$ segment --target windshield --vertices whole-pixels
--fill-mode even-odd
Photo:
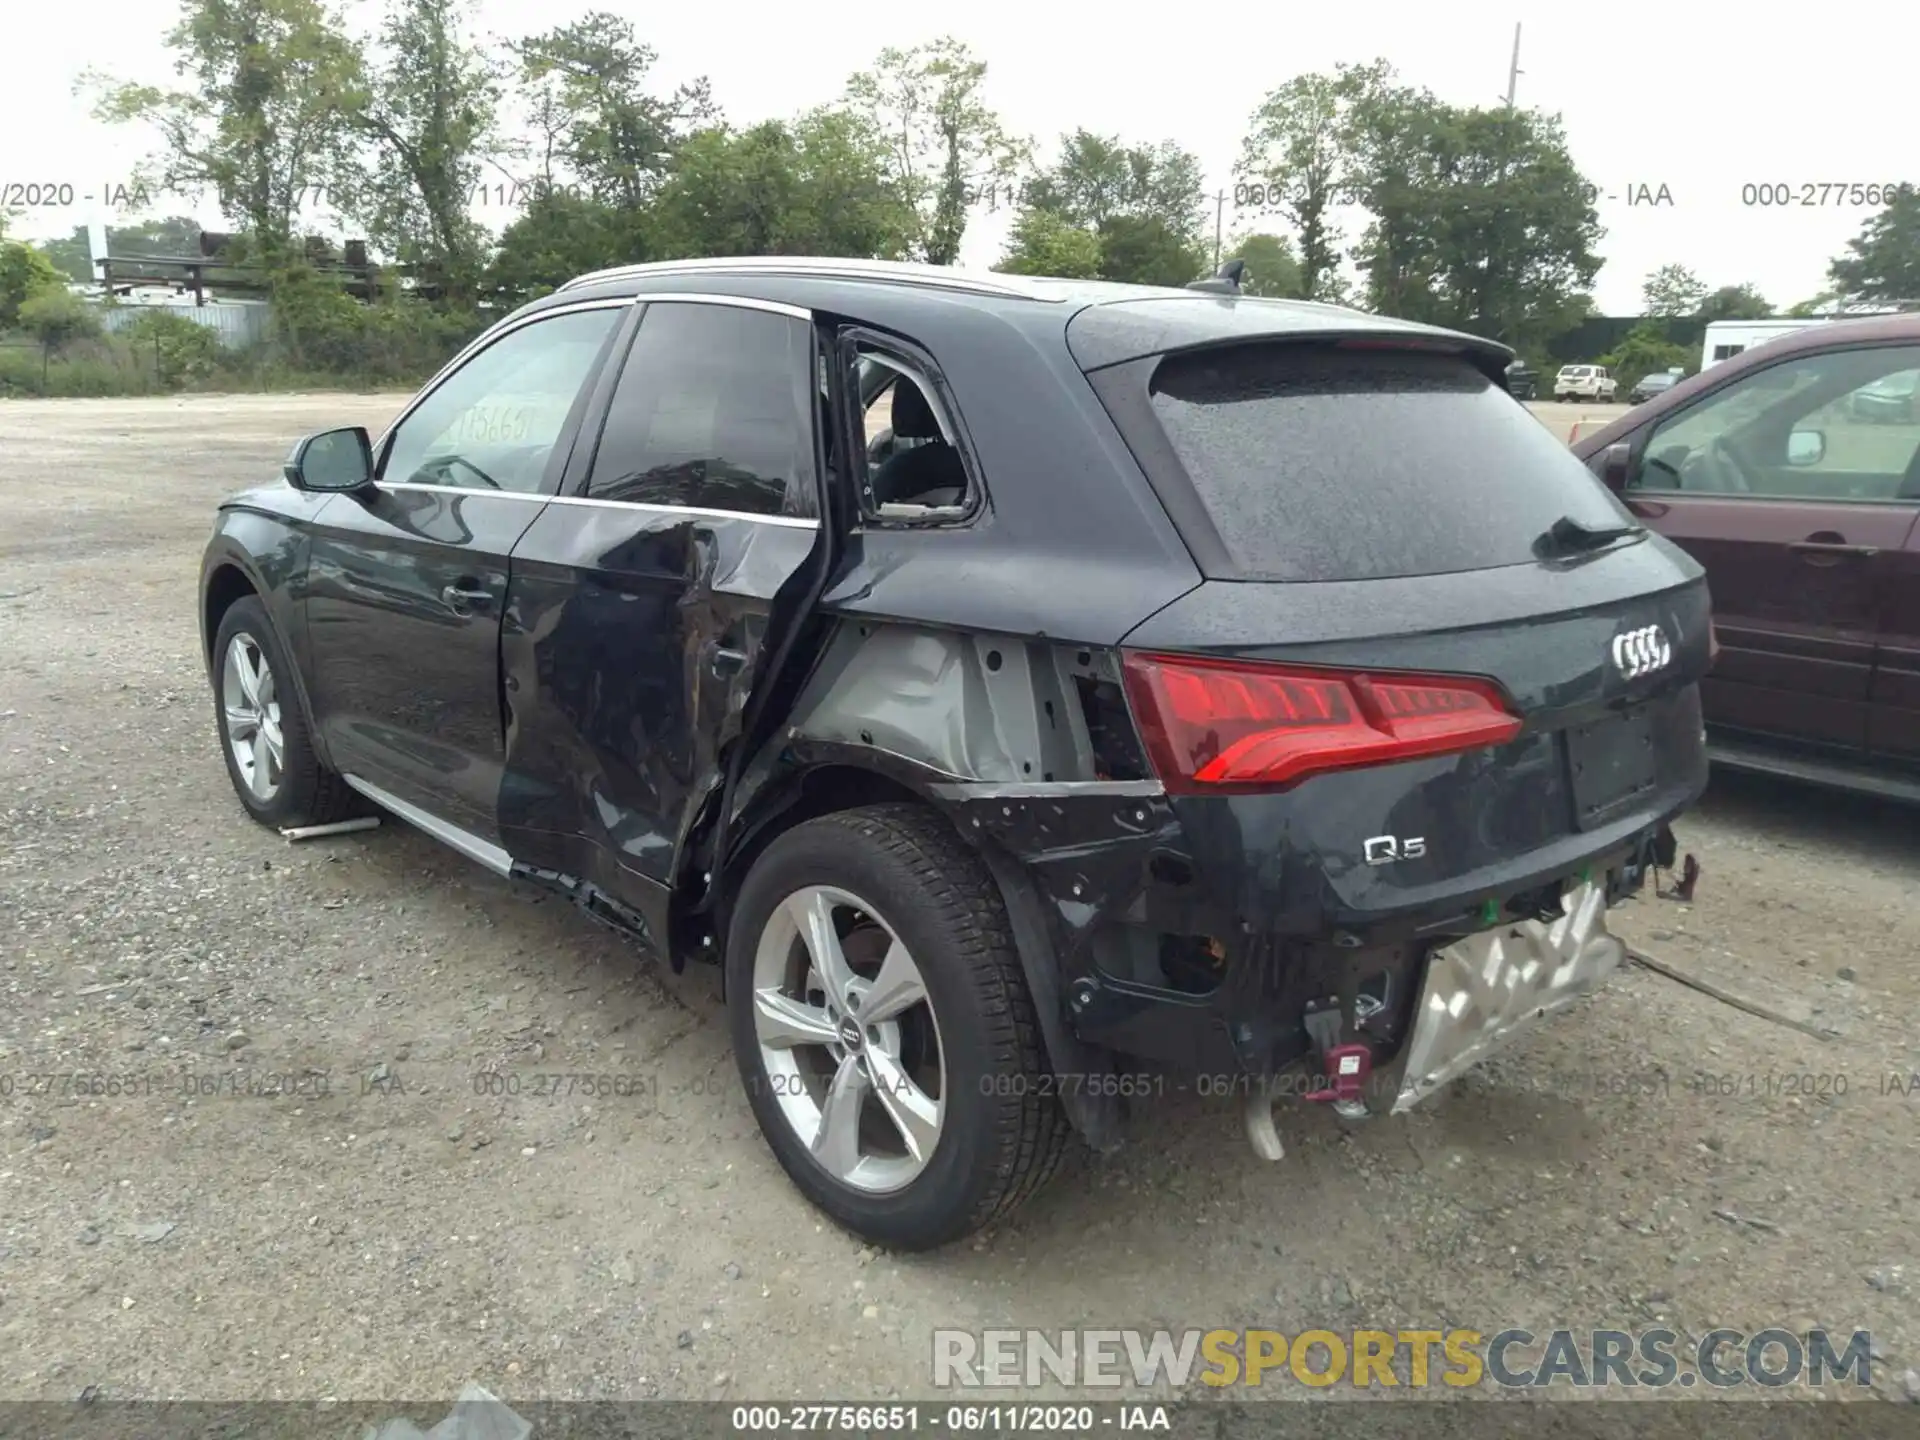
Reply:
[[[1530,562],[1536,539],[1563,517],[1591,529],[1631,524],[1631,517],[1551,431],[1471,363],[1457,356],[1416,352],[1354,351],[1285,344],[1244,346],[1171,358],[1161,365],[1151,386],[1154,413],[1242,578],[1316,581],[1382,578],[1465,571]]]

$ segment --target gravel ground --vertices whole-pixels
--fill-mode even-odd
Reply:
[[[0,1398],[69,1399],[90,1385],[114,1397],[420,1399],[477,1381],[514,1398],[868,1397],[929,1394],[932,1327],[1508,1326],[1871,1328],[1877,1388],[1896,1396],[1920,1353],[1920,1105],[1888,1084],[1920,1068],[1920,829],[1911,810],[1729,777],[1679,829],[1704,871],[1694,905],[1646,899],[1617,918],[1630,940],[1673,965],[1841,1036],[1828,1044],[1637,968],[1409,1117],[1346,1129],[1315,1106],[1282,1116],[1290,1153],[1278,1166],[1254,1159],[1231,1106],[1178,1093],[1143,1105],[1131,1146],[1108,1160],[1076,1153],[1054,1185],[1009,1224],[953,1251],[910,1259],[872,1253],[804,1207],[761,1142],[739,1089],[710,972],[674,976],[557,904],[524,895],[402,825],[296,846],[249,822],[227,789],[193,623],[196,566],[218,497],[273,471],[293,435],[336,423],[380,424],[400,403],[391,394],[0,404]],[[630,1076],[630,1095],[476,1094],[475,1074],[501,1071]],[[295,1078],[295,1092],[267,1098],[224,1089],[271,1073]],[[132,1093],[73,1093],[74,1074],[133,1077]],[[1535,407],[1564,433],[1579,407]],[[1793,1095],[1784,1076],[1834,1076]]]

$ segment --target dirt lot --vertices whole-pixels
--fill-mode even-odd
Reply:
[[[396,396],[327,396],[0,404],[0,1396],[68,1399],[90,1385],[118,1397],[381,1399],[449,1395],[470,1379],[513,1397],[868,1397],[929,1394],[932,1327],[1502,1326],[1870,1327],[1877,1389],[1896,1396],[1920,1358],[1920,1103],[1888,1085],[1920,1068],[1920,824],[1910,810],[1729,778],[1680,829],[1705,870],[1695,905],[1649,899],[1622,912],[1617,925],[1650,954],[1843,1037],[1827,1044],[1637,968],[1414,1116],[1347,1129],[1315,1106],[1283,1117],[1290,1155],[1272,1167],[1253,1158],[1232,1107],[1182,1094],[1145,1107],[1132,1146],[1109,1160],[1081,1156],[1016,1222],[948,1254],[877,1257],[805,1209],[759,1140],[737,1082],[710,973],[674,977],[554,903],[539,903],[401,825],[293,846],[244,818],[217,754],[193,617],[197,558],[220,495],[273,472],[293,435],[329,424],[383,421]],[[642,1076],[642,1095],[549,1099],[476,1093],[476,1073],[501,1069]],[[302,1093],[274,1098],[181,1091],[272,1071],[304,1077]],[[74,1093],[73,1076],[135,1077],[132,1094]],[[1579,407],[1538,407],[1563,429]]]

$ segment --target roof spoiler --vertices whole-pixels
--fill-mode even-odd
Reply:
[[[1221,265],[1212,278],[1190,282],[1185,288],[1203,293],[1237,295],[1242,293],[1242,281],[1245,271],[1244,259],[1232,259]]]

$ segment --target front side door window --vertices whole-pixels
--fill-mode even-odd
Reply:
[[[623,307],[601,307],[541,318],[502,335],[435,388],[398,424],[386,447],[379,478],[384,482],[538,494],[544,492],[553,449],[584,382],[623,314]]]
[[[1773,366],[1741,378],[1653,428],[1630,486],[1637,490],[1840,502],[1920,499],[1920,489],[1912,489],[1920,431],[1909,418],[1915,373],[1920,373],[1920,347],[1885,347],[1822,353]]]
[[[1707,570],[1721,646],[1720,660],[1702,688],[1708,723],[1730,731],[1750,731],[1859,753],[1866,748],[1876,647],[1888,613],[1890,560],[1901,551],[1920,501],[1920,428],[1900,421],[1900,398],[1920,364],[1920,346],[1840,349],[1788,359],[1730,381],[1650,428],[1629,478],[1627,501],[1655,528],[1690,552]]]

